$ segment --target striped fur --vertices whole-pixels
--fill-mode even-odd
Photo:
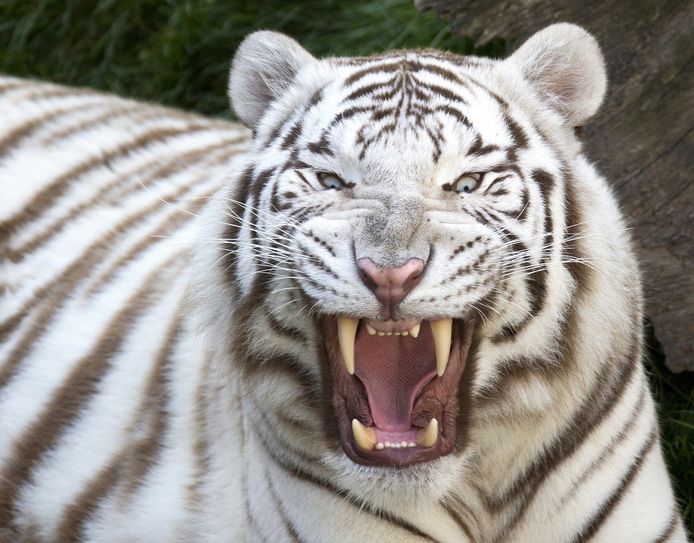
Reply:
[[[687,540],[660,451],[655,411],[641,363],[642,289],[628,234],[607,183],[584,158],[571,129],[600,105],[547,99],[548,86],[535,88],[528,63],[514,67],[538,42],[504,62],[458,57],[434,51],[402,51],[369,58],[315,60],[287,37],[261,32],[242,45],[231,78],[232,102],[254,136],[242,127],[89,91],[0,77],[0,179],[0,541],[204,541],[671,542]],[[378,303],[358,278],[354,255],[375,254],[385,263],[427,253],[427,275],[399,307],[403,315],[462,317],[477,321],[472,353],[461,382],[455,451],[432,462],[397,469],[361,466],[346,458],[338,440],[320,319],[324,314],[378,315]],[[450,184],[465,171],[486,172],[477,192],[456,194]],[[324,190],[316,171],[336,172],[346,183],[343,191]],[[586,39],[582,30],[564,24],[542,39],[566,35]]]

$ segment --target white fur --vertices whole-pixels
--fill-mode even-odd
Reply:
[[[54,309],[49,323],[0,394],[0,470],[16,461],[15,446],[52,404],[52,395],[149,276],[154,275],[152,298],[131,324],[96,392],[19,486],[11,526],[0,526],[0,535],[54,538],[68,507],[121,451],[133,451],[149,430],[154,411],[138,411],[157,351],[172,347],[164,381],[166,424],[156,453],[134,492],[128,489],[130,463],[90,510],[79,532],[85,541],[180,541],[286,541],[295,533],[303,541],[422,541],[416,530],[440,542],[469,541],[452,510],[466,523],[475,541],[572,541],[621,480],[657,421],[642,367],[637,367],[613,410],[590,429],[587,437],[539,483],[520,522],[512,526],[513,508],[490,512],[481,495],[502,496],[554,443],[595,388],[606,365],[618,365],[640,334],[640,281],[629,238],[610,187],[585,158],[571,129],[593,115],[603,99],[606,81],[602,57],[592,36],[574,25],[555,25],[535,35],[506,61],[483,60],[460,68],[445,58],[404,51],[397,61],[424,62],[436,68],[418,76],[465,99],[470,128],[446,116],[441,122],[440,158],[433,162],[434,143],[415,130],[396,129],[357,156],[360,139],[378,134],[378,121],[367,125],[368,112],[357,113],[331,132],[332,155],[310,155],[304,146],[318,140],[341,107],[370,105],[370,96],[357,97],[345,106],[345,81],[361,68],[376,67],[359,85],[388,81],[397,71],[378,71],[382,58],[354,64],[338,59],[316,60],[291,39],[269,31],[252,35],[243,43],[231,68],[230,93],[237,115],[257,133],[251,143],[244,129],[107,97],[63,97],[33,102],[25,97],[57,88],[33,83],[0,94],[8,132],[30,120],[82,101],[121,113],[114,120],[55,142],[49,136],[90,116],[68,112],[19,143],[12,155],[0,156],[0,174],[10,188],[0,200],[0,230],[61,173],[154,127],[204,127],[200,132],[182,133],[99,166],[77,180],[40,215],[8,233],[1,248],[18,250],[99,193],[99,205],[77,212],[50,240],[18,261],[0,258],[0,325],[27,307],[23,321],[0,343],[0,370],[49,305],[61,273],[82,259],[84,250],[140,211],[149,210],[133,228],[118,236],[84,271],[74,290]],[[342,452],[294,375],[267,367],[278,353],[293,357],[321,395],[322,344],[316,317],[337,312],[376,317],[381,308],[355,272],[354,255],[369,254],[390,263],[422,253],[436,246],[421,283],[400,306],[403,312],[426,319],[435,316],[478,317],[476,374],[471,392],[479,408],[470,414],[469,441],[462,450],[423,464],[394,469],[357,465]],[[520,274],[503,275],[512,253],[496,231],[469,213],[490,204],[477,192],[464,199],[442,193],[442,185],[469,171],[486,171],[504,158],[503,149],[477,158],[466,153],[478,134],[485,145],[510,146],[515,136],[506,120],[510,114],[529,142],[517,151],[518,170],[504,183],[508,193],[494,202],[498,212],[512,212],[521,198],[519,178],[541,168],[556,180],[546,203],[539,185],[529,182],[527,221],[507,217],[504,224],[527,246],[526,263],[537,265],[543,253],[544,204],[554,213],[546,277],[547,299],[541,310],[511,343],[491,341],[508,324],[523,321],[533,296]],[[651,541],[664,532],[675,504],[657,439],[628,490],[595,535],[594,541]],[[308,171],[309,190],[292,168],[275,174],[258,192],[253,208],[235,201],[247,167],[265,171],[285,164],[292,150],[280,145],[298,120],[297,155],[315,170],[333,172],[355,185],[351,192],[325,191]],[[591,274],[589,287],[575,281],[561,252],[570,210],[565,195],[572,189],[582,217],[577,244]],[[225,140],[233,161],[205,156],[143,186],[139,181],[156,162]],[[326,210],[298,224],[286,211],[273,210],[273,199],[293,191],[303,208],[326,204]],[[500,394],[494,391],[509,366],[525,359],[548,359],[546,370],[518,377]],[[150,235],[204,196],[210,199],[199,215],[153,240]],[[241,307],[259,277],[269,277],[270,296],[255,300],[243,330]],[[571,365],[560,357],[559,324],[570,312],[574,333]],[[307,341],[269,332],[268,313],[305,336]],[[486,309],[480,305],[504,280],[514,289]],[[380,243],[365,225],[374,216],[392,239]],[[115,264],[146,239],[149,248],[111,273]],[[456,246],[482,235],[489,241],[454,255]],[[646,398],[629,432],[616,441],[641,398]],[[175,316],[181,316],[182,329],[172,344],[166,339]],[[670,541],[687,540],[678,515]],[[239,359],[238,339],[247,339],[251,360]],[[469,84],[459,85],[440,70],[456,70]],[[614,450],[593,472],[589,468],[612,443]],[[334,274],[311,266],[306,257],[318,257]],[[485,250],[491,251],[486,267],[473,267]],[[509,104],[507,111],[489,93],[490,88]],[[429,105],[451,105],[441,96],[434,96]],[[313,108],[306,104],[319,88],[322,94]],[[490,285],[479,281],[486,272],[498,279]],[[464,266],[472,266],[476,273],[454,276]],[[2,78],[0,92],[18,80]],[[232,224],[241,224],[235,238],[228,237]],[[278,261],[271,267],[260,265],[270,255]],[[268,141],[278,125],[282,129],[276,142]],[[309,305],[299,292],[309,293],[316,302]],[[236,266],[230,264],[228,252],[236,251]],[[329,241],[330,251],[310,236]],[[293,428],[280,415],[299,421]]]

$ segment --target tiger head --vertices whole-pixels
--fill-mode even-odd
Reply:
[[[244,349],[258,353],[255,364],[284,350],[302,380],[316,381],[316,390],[329,397],[331,419],[315,447],[325,447],[323,460],[353,476],[357,473],[450,473],[474,440],[470,430],[479,399],[506,361],[555,358],[566,301],[577,280],[565,262],[576,257],[570,229],[578,223],[570,180],[581,147],[573,132],[597,111],[607,87],[602,57],[595,39],[576,25],[558,24],[537,33],[506,60],[463,57],[432,50],[404,50],[371,57],[316,59],[286,35],[263,31],[252,34],[241,45],[232,64],[229,91],[236,115],[253,130],[252,148],[225,203],[228,227],[223,233],[223,267],[235,289],[237,315],[245,314]],[[249,336],[263,318],[288,337],[284,340]],[[252,310],[265,307],[262,319]],[[335,435],[341,446],[329,447]]]

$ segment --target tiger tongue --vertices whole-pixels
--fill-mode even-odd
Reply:
[[[436,358],[433,338],[430,326],[422,326],[419,336],[415,338],[408,336],[385,336],[369,335],[362,326],[355,339],[355,374],[365,387],[374,424],[378,429],[386,431],[406,431],[412,427],[412,407],[418,393],[436,374]]]

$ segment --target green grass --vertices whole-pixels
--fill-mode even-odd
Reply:
[[[172,105],[210,115],[230,117],[226,96],[226,84],[229,63],[235,49],[246,34],[256,29],[273,29],[292,35],[317,56],[366,54],[395,48],[432,46],[464,54],[504,55],[505,42],[499,39],[482,50],[474,50],[472,41],[451,34],[449,25],[430,14],[416,12],[411,0],[380,0],[371,2],[335,0],[282,1],[144,0],[59,1],[55,0],[4,0],[0,5],[0,72],[104,89],[122,95]],[[673,375],[665,368],[662,353],[651,335],[648,365],[653,389],[660,406],[664,450],[675,481],[689,529],[694,531],[694,375]]]
[[[662,349],[654,335],[652,328],[648,322],[646,327],[647,357],[646,363],[650,376],[651,387],[658,405],[663,450],[672,475],[686,523],[690,532],[694,534],[694,373],[672,374],[665,366],[665,359]]]
[[[352,55],[412,46],[432,46],[467,54],[473,52],[472,41],[452,35],[448,26],[431,14],[419,14],[408,1],[357,2],[338,0],[291,2],[275,0],[246,1],[103,0],[99,2],[44,0],[6,0],[0,4],[0,71],[109,90],[124,96],[141,98],[213,115],[227,113],[226,84],[229,63],[235,49],[246,34],[258,29],[274,29],[296,37],[315,55]],[[499,40],[482,51],[487,54],[504,54],[504,43]]]

